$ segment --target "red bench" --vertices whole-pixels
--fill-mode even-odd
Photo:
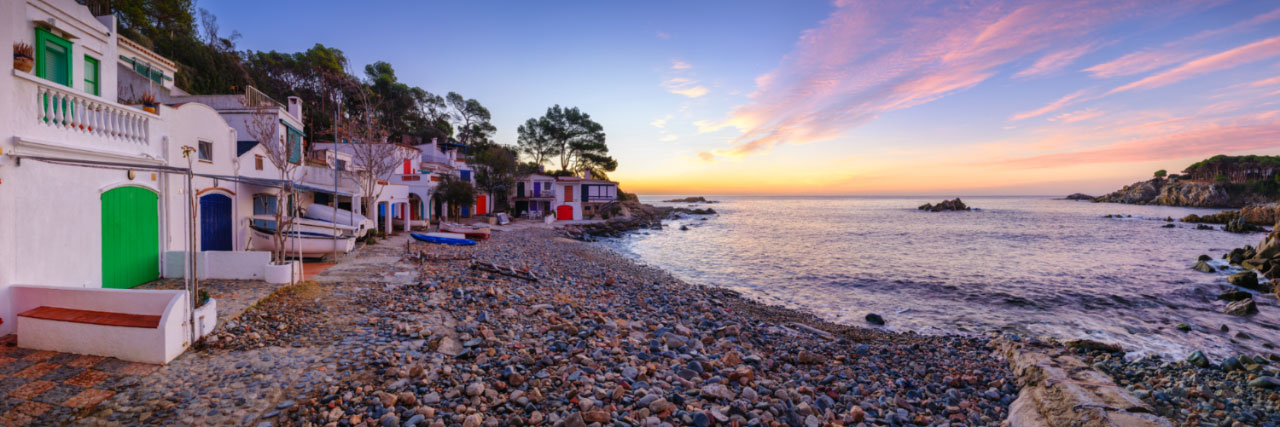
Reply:
[[[39,319],[98,325],[154,329],[159,327],[161,320],[161,315],[144,315],[108,312],[64,308],[56,307],[41,306],[19,314],[18,316]]]

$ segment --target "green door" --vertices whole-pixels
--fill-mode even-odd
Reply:
[[[156,193],[140,187],[121,187],[103,193],[101,197],[102,207],[102,238],[103,288],[130,288],[157,279],[159,275],[159,252],[158,199]]]

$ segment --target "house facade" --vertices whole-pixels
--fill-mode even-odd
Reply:
[[[519,217],[531,219],[540,219],[553,213],[552,204],[557,199],[555,187],[556,181],[555,177],[543,174],[530,174],[517,179],[513,200],[515,214]]]
[[[21,0],[0,2],[0,42],[9,45],[20,42],[35,46],[34,69],[27,71],[16,69],[10,61],[0,65],[0,164],[0,262],[8,267],[0,269],[0,335],[14,332],[11,288],[16,285],[38,285],[69,288],[128,288],[160,277],[160,255],[168,216],[161,197],[165,184],[160,172],[147,169],[167,165],[165,111],[150,112],[117,102],[117,69],[114,65],[120,51],[114,16],[94,17],[87,8],[71,0]]]
[[[601,209],[606,205],[617,200],[617,182],[597,179],[592,179],[588,171],[583,177],[570,176],[566,177],[556,177],[554,185],[555,198],[552,203],[556,220],[574,220],[593,219],[601,214]]]

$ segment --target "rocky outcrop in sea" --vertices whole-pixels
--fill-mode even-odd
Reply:
[[[933,212],[950,211],[970,211],[972,208],[966,205],[958,198],[951,200],[944,200],[936,204],[925,203],[916,209]]]
[[[1119,190],[1093,199],[1096,202],[1104,202],[1149,205],[1179,206],[1192,207],[1238,207],[1243,205],[1243,201],[1234,199],[1224,186],[1210,183],[1190,182],[1160,178],[1142,181],[1126,186]]]

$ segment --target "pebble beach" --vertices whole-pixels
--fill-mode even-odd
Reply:
[[[223,361],[235,369],[187,386],[179,395],[160,384],[144,384],[132,394],[170,403],[159,415],[172,422],[307,425],[714,425],[816,425],[843,424],[992,425],[1002,422],[1019,390],[1006,364],[983,337],[902,334],[827,323],[807,314],[753,303],[730,291],[685,283],[656,268],[643,266],[602,248],[558,237],[551,229],[503,232],[473,248],[398,243],[366,248],[360,255],[371,259],[319,277],[316,282],[276,292],[215,333],[200,352],[207,372]],[[134,403],[134,407],[97,412],[103,423],[130,423],[152,408]],[[514,269],[514,276],[470,268],[476,261]],[[278,382],[262,371],[274,363],[284,373]],[[165,377],[180,378],[181,364],[171,364]]]

